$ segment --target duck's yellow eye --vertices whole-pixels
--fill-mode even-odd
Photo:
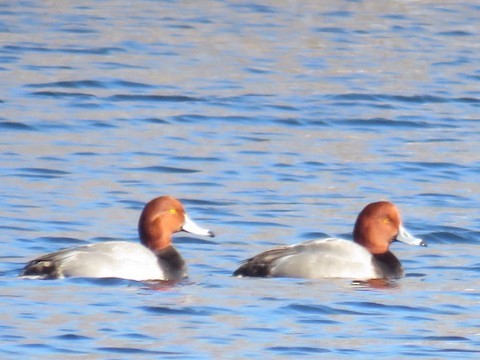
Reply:
[[[177,210],[173,209],[171,209],[170,208],[169,213],[173,215],[177,213]]]
[[[382,219],[382,222],[386,224],[390,222],[390,219],[386,217]]]

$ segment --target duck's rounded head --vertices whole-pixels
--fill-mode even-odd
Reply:
[[[353,235],[354,241],[368,249],[373,254],[382,254],[387,252],[390,244],[395,240],[398,240],[413,245],[427,246],[423,240],[416,238],[409,234],[403,226],[399,210],[393,203],[384,201],[368,204],[359,214],[355,223]]]
[[[212,231],[200,227],[193,222],[187,215],[183,206],[180,201],[170,196],[161,196],[152,200],[145,205],[140,217],[138,226],[139,236],[142,244],[154,251],[158,251],[166,248],[171,245],[171,235],[176,232],[183,231],[189,232],[195,234],[213,237],[214,235]]]

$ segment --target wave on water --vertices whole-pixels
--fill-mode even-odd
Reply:
[[[28,125],[22,122],[10,121],[6,121],[0,120],[0,129],[15,131],[33,131],[37,130],[36,128],[30,125]]]
[[[326,95],[324,99],[331,100],[340,100],[376,102],[382,102],[393,103],[397,102],[426,104],[433,103],[461,103],[480,104],[480,98],[468,97],[443,97],[431,95],[400,95],[378,94],[349,93],[348,93],[346,94],[340,94]]]

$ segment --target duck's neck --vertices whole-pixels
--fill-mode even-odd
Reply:
[[[395,256],[392,252],[388,251],[381,254],[373,254],[373,260],[374,262],[382,272],[381,277],[386,278],[393,278],[395,279],[403,277],[404,273],[403,269],[399,260]]]
[[[171,245],[161,250],[155,251],[160,266],[165,273],[165,278],[168,280],[181,280],[187,276],[187,270],[185,262],[179,253],[174,247]]]
[[[165,249],[172,246],[172,239],[171,235],[167,235],[161,234],[157,237],[150,236],[152,237],[141,237],[141,240],[142,244],[151,250],[156,253]]]

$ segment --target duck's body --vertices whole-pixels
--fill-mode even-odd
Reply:
[[[26,266],[21,275],[27,277],[45,279],[53,279],[71,277],[110,278],[120,278],[139,281],[160,279],[161,280],[177,280],[187,277],[187,270],[185,262],[176,249],[171,246],[156,254],[142,245],[123,241],[110,241],[101,243],[93,244],[62,250],[42,256],[32,261]]]
[[[388,250],[389,245],[394,239],[415,245],[426,245],[423,241],[412,236],[404,229],[401,223],[398,211],[393,204],[386,202],[369,204],[358,216],[354,231],[354,241],[332,238],[311,241],[266,251],[247,260],[234,272],[233,276],[272,277],[321,278],[347,278],[358,279],[399,278],[403,276],[404,272],[400,262],[393,253]]]
[[[281,277],[314,278],[330,277],[353,278],[372,278],[383,277],[372,265],[375,259],[366,249],[351,241],[333,238],[321,239],[269,250],[257,255],[247,261],[235,271],[234,276]]]
[[[201,235],[213,236],[213,232],[199,227],[189,219],[180,203],[176,199],[165,196],[153,200],[145,206],[139,221],[139,232],[142,244],[133,243],[122,241],[110,241],[66,249],[38,257],[27,264],[20,275],[24,277],[46,279],[53,279],[69,277],[110,278],[120,278],[139,281],[154,280],[169,280],[176,281],[187,277],[187,270],[185,262],[181,256],[171,243],[171,234],[181,230]]]

